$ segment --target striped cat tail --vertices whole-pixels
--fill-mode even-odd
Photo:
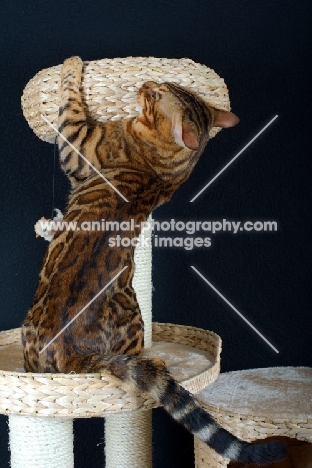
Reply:
[[[247,464],[254,463],[260,465],[281,460],[286,457],[288,449],[284,443],[278,441],[265,443],[250,443],[242,441],[221,427],[208,412],[204,410],[191,394],[175,381],[162,361],[156,358],[147,359],[137,356],[118,355],[102,357],[96,354],[88,365],[88,372],[98,371],[99,369],[107,371],[124,385],[125,390],[133,390],[137,393],[147,394],[160,403],[167,412],[190,432],[213,449],[219,454],[224,457]]]
[[[266,443],[253,443],[243,442],[221,427],[208,412],[201,408],[191,394],[182,387],[165,371],[166,375],[166,383],[162,386],[162,390],[159,396],[159,401],[164,408],[177,422],[181,424],[190,432],[213,449],[219,454],[234,461],[240,461],[246,464],[255,463],[260,465],[281,460],[287,455],[287,446],[281,442],[278,441]]]

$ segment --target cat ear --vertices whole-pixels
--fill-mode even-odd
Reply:
[[[186,125],[183,125],[182,136],[183,141],[185,146],[190,149],[195,150],[199,149],[199,144],[198,137],[196,133],[193,129]]]
[[[199,148],[199,144],[198,137],[195,131],[188,125],[182,123],[182,115],[180,112],[176,112],[172,118],[172,131],[175,141],[178,145],[182,147],[186,147],[193,150],[197,150]]]
[[[229,128],[234,126],[239,123],[240,119],[233,113],[228,111],[215,109],[216,108],[211,108],[212,111],[214,116],[213,127]]]

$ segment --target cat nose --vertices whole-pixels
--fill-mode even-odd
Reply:
[[[143,91],[150,95],[152,95],[153,92],[158,89],[158,84],[152,81],[148,81],[144,83],[141,88],[141,91]]]
[[[143,86],[143,87],[147,89],[151,89],[158,86],[156,82],[152,81],[148,81],[144,83]]]
[[[142,89],[142,92],[145,96],[150,97],[155,101],[157,101],[160,99],[159,86],[158,84],[152,81],[149,81],[145,83],[144,84],[141,89]]]

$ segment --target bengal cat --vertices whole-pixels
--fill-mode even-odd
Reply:
[[[25,319],[22,330],[25,366],[27,372],[68,372],[84,373],[103,372],[118,380],[128,390],[149,395],[157,400],[173,418],[223,456],[247,463],[265,463],[283,458],[285,454],[284,445],[278,442],[257,444],[242,442],[219,426],[209,414],[202,409],[192,396],[175,381],[160,360],[140,358],[143,346],[143,324],[132,281],[134,270],[134,247],[109,247],[108,232],[60,231],[55,234],[45,256],[33,304]],[[168,200],[183,182],[187,180],[205,147],[212,127],[233,127],[239,120],[234,114],[209,107],[193,93],[173,83],[146,82],[138,91],[137,100],[141,108],[140,116],[128,120],[109,121],[101,124],[90,123],[83,106],[80,90],[83,63],[79,57],[72,57],[64,62],[61,73],[61,105],[59,111],[59,130],[66,139],[58,138],[58,142],[61,167],[70,179],[72,188],[64,221],[76,221],[78,226],[84,221],[135,221],[135,231],[124,231],[119,234],[129,238],[140,235],[138,225],[147,219],[152,210]],[[109,281],[113,279],[125,266],[127,267],[115,281],[41,353],[43,349]],[[80,155],[67,143],[72,143],[113,186],[108,185]],[[124,200],[113,188],[114,186],[128,201]]]

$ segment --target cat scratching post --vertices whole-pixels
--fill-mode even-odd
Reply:
[[[152,468],[152,410],[146,411],[136,411],[129,413],[123,413],[112,415],[105,416],[105,450],[106,468]],[[141,311],[144,323],[144,344],[146,348],[150,348],[152,344],[152,249],[151,243],[152,233],[151,225],[152,218],[151,215],[149,219],[150,228],[143,231],[140,237],[147,240],[147,247],[143,242],[136,247],[134,257],[136,266],[133,284]]]
[[[103,374],[54,374],[24,373],[23,368],[23,356],[21,344],[21,329],[0,332],[0,413],[9,415],[11,468],[73,468],[73,436],[72,427],[74,418],[106,417],[106,468],[151,468],[151,410],[157,403],[143,395],[133,395],[125,391]],[[84,63],[82,90],[90,118],[99,121],[120,118],[130,118],[137,115],[136,93],[142,84],[147,80],[176,82],[195,91],[207,102],[220,109],[230,110],[228,91],[223,79],[212,70],[189,59],[168,59],[149,57],[126,57]],[[220,371],[221,339],[212,332],[192,327],[168,324],[151,323],[151,252],[148,247],[136,251],[137,270],[134,284],[145,323],[145,345],[144,356],[162,358],[175,379],[190,392],[197,393],[216,379]],[[26,85],[22,98],[23,113],[30,126],[38,137],[45,141],[54,142],[56,134],[41,116],[45,116],[53,125],[57,125],[61,65],[40,71],[40,72]],[[212,128],[209,137],[214,136],[220,129]]]
[[[53,374],[25,373],[22,368],[23,364],[23,355],[21,343],[21,328],[0,332],[0,413],[9,415],[11,462],[11,468],[73,468],[73,442],[72,423],[75,418],[103,417],[109,415],[106,431],[106,467],[122,468],[146,468],[151,466],[151,430],[150,413],[152,408],[157,406],[156,402],[143,395],[134,395],[126,392],[107,376],[103,374]],[[168,324],[152,323],[153,343],[151,348],[144,350],[144,357],[156,357],[164,360],[171,374],[185,388],[192,393],[196,393],[215,381],[220,371],[221,339],[212,332],[192,327]]]

